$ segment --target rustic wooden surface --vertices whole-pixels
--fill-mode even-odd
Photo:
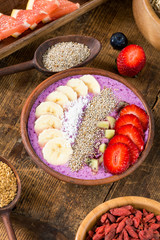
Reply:
[[[50,229],[59,229],[69,240],[73,240],[79,225],[82,220],[94,207],[103,202],[115,197],[131,195],[148,197],[160,202],[160,163],[159,158],[160,154],[160,150],[159,146],[160,142],[160,119],[159,115],[160,111],[160,77],[159,52],[152,47],[142,36],[139,32],[134,22],[130,0],[113,0],[105,3],[97,8],[55,31],[48,34],[8,57],[0,60],[0,67],[18,63],[32,58],[34,50],[45,40],[52,37],[60,35],[75,34],[90,35],[100,40],[102,44],[102,48],[101,52],[92,63],[87,66],[102,68],[117,73],[115,66],[115,59],[118,54],[109,44],[110,37],[114,32],[121,31],[126,34],[130,43],[135,43],[140,45],[144,48],[147,58],[147,64],[137,78],[126,78],[133,84],[144,94],[153,112],[155,121],[155,137],[153,146],[149,155],[142,165],[131,175],[119,181],[112,184],[97,186],[81,186],[68,184],[51,177],[41,170],[36,167],[24,149],[21,139],[19,126],[20,122],[20,114],[25,101],[27,97],[36,86],[46,78],[42,73],[33,70],[8,76],[1,78],[0,83],[1,94],[0,95],[1,108],[0,115],[0,154],[11,162],[18,170],[22,183],[22,194],[20,200],[13,212],[14,219],[13,223],[19,240],[32,239],[36,239],[36,232],[31,229],[25,224],[25,220],[21,221],[21,225],[19,225],[19,214],[24,218],[30,219],[30,223],[36,220],[40,220],[44,226],[49,223]],[[3,225],[0,222],[0,240],[7,239]],[[46,240],[52,239],[46,235]],[[45,233],[45,227],[43,228]]]

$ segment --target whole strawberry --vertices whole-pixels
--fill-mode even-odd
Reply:
[[[145,66],[146,60],[145,52],[144,52],[143,48],[137,45],[132,44],[124,48],[119,54],[117,58],[117,64],[118,72],[122,75],[130,77],[133,77],[139,73],[143,68]]]

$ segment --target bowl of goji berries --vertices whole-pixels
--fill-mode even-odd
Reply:
[[[110,200],[101,204],[91,211],[85,218],[78,229],[75,240],[113,240],[117,239],[122,240],[134,240],[138,239],[143,240],[156,240],[160,239],[160,203],[154,200],[142,197],[130,196],[125,197],[121,197]]]

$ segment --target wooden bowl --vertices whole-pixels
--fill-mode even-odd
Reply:
[[[112,208],[119,207],[126,205],[131,205],[136,208],[139,209],[145,209],[148,211],[152,212],[156,215],[159,215],[160,213],[160,203],[154,200],[142,197],[130,196],[126,196],[128,197],[121,197],[110,200],[101,204],[92,210],[85,218],[80,225],[80,227],[79,227],[76,235],[75,240],[85,240],[87,232],[92,229],[92,228],[100,217],[102,215],[110,209]]]
[[[71,183],[85,185],[97,185],[109,183],[116,181],[125,177],[132,173],[136,168],[140,166],[147,156],[151,148],[153,142],[154,132],[154,124],[153,120],[152,113],[149,107],[141,93],[133,86],[123,78],[120,76],[107,71],[101,69],[89,68],[75,68],[58,73],[48,78],[36,87],[27,99],[25,104],[22,110],[20,123],[21,129],[21,134],[23,143],[28,153],[36,164],[45,171],[52,176],[64,181]],[[85,74],[92,74],[105,76],[116,80],[122,83],[132,90],[142,102],[149,117],[149,130],[148,139],[145,148],[140,157],[137,163],[132,166],[125,172],[119,175],[115,175],[107,178],[95,180],[86,180],[69,177],[61,174],[55,171],[46,165],[37,155],[31,145],[28,135],[27,128],[28,118],[32,107],[37,98],[41,93],[45,89],[55,82],[59,80],[70,76],[79,75],[83,75]]]
[[[135,20],[136,23],[140,31],[149,43],[151,43],[156,49],[160,50],[160,19],[155,12],[150,3],[149,0],[133,0],[132,6],[133,8],[133,13]]]

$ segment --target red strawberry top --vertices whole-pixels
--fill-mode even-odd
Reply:
[[[131,44],[123,49],[119,54],[117,60],[117,67],[120,74],[125,76],[132,77],[138,74],[143,68],[145,66],[146,60],[145,52],[144,52],[143,48],[137,45]]]

